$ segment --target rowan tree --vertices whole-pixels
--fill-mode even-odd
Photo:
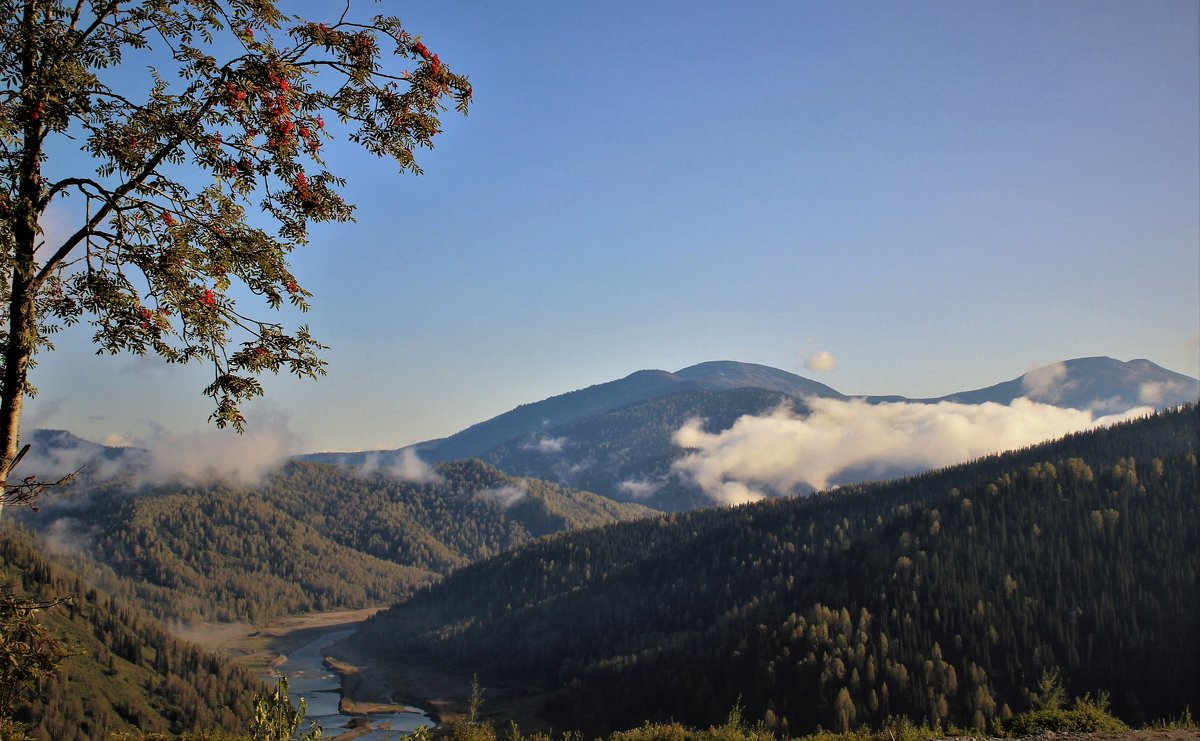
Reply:
[[[61,326],[90,321],[98,353],[157,354],[170,363],[211,363],[214,381],[203,390],[215,403],[212,422],[242,429],[240,403],[263,392],[258,376],[267,372],[313,377],[324,373],[321,346],[305,326],[292,329],[248,314],[229,291],[237,283],[262,300],[259,310],[290,305],[307,311],[309,295],[289,268],[289,253],[306,242],[310,223],[351,220],[353,207],[338,193],[344,183],[321,156],[334,130],[407,172],[420,173],[413,151],[432,145],[447,107],[466,113],[472,87],[394,17],[357,20],[349,8],[323,22],[285,15],[276,0],[0,0],[0,324],[0,484],[6,484],[18,447],[23,399],[35,391],[27,376],[36,354],[51,349],[50,336]],[[47,243],[40,226],[50,205],[69,196],[82,215],[65,238]],[[52,158],[66,146],[88,153],[91,163],[80,172],[61,173]]]

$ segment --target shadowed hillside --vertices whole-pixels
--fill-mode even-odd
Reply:
[[[9,523],[0,534],[0,583],[13,585],[19,593],[40,601],[67,599],[66,603],[41,611],[41,619],[52,635],[62,641],[69,652],[54,676],[42,683],[33,700],[19,705],[15,719],[31,724],[33,737],[47,741],[88,741],[105,737],[109,731],[172,731],[217,728],[238,732],[249,722],[255,695],[263,690],[260,681],[216,656],[171,636],[152,618],[123,600],[112,598],[88,586],[77,575],[45,560],[27,534]]]
[[[778,732],[879,723],[890,714],[984,729],[1029,706],[1029,690],[1049,667],[1061,667],[1073,693],[1111,691],[1116,712],[1134,722],[1200,706],[1195,615],[1200,614],[1200,496],[1197,479],[1197,411],[1194,407],[887,484],[858,486],[800,499],[774,500],[729,510],[709,510],[567,534],[467,567],[369,622],[353,639],[402,663],[407,655],[479,673],[484,681],[515,682],[550,695],[545,712],[556,725],[599,733],[670,718],[700,727],[716,723],[741,696],[750,717],[766,717]]]

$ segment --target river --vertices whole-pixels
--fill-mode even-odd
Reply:
[[[338,630],[322,634],[315,640],[287,656],[285,661],[275,667],[275,671],[286,676],[289,684],[289,695],[294,706],[303,698],[307,706],[307,719],[319,722],[326,737],[335,737],[366,720],[370,722],[371,731],[355,737],[364,741],[396,740],[422,726],[434,726],[434,722],[419,708],[409,708],[409,712],[362,715],[346,715],[339,712],[341,678],[325,666],[322,649],[349,636],[354,630]]]

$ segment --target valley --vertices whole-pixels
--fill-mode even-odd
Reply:
[[[1075,425],[1093,413],[1017,399],[1002,405],[1004,384],[947,400],[846,399],[830,389],[821,396],[790,396],[814,388],[798,377],[755,366],[719,362],[676,374],[640,376],[524,407],[498,428],[491,421],[465,439],[494,442],[497,428],[513,436],[470,460],[425,462],[409,448],[362,457],[334,454],[301,457],[253,482],[143,481],[152,453],[89,444],[61,431],[37,435],[43,460],[92,461],[72,487],[45,500],[37,512],[12,513],[5,524],[79,586],[119,601],[134,623],[164,621],[174,635],[225,657],[220,676],[242,677],[239,714],[263,675],[295,654],[324,676],[309,697],[315,716],[337,709],[321,653],[340,674],[342,710],[357,714],[421,706],[446,728],[467,718],[474,675],[486,690],[481,718],[501,728],[514,720],[526,733],[568,728],[597,736],[671,718],[697,728],[718,725],[736,702],[779,737],[825,728],[875,727],[899,713],[927,724],[995,731],[1030,703],[1039,672],[1060,668],[1074,695],[1110,691],[1115,712],[1137,723],[1178,713],[1200,691],[1177,661],[1195,648],[1184,617],[1200,609],[1186,588],[1200,571],[1195,469],[1198,428],[1195,406],[1140,413],[1048,442],[918,472],[881,464],[877,482],[844,483],[815,493],[776,491],[757,503],[722,508],[682,466],[699,452],[685,447],[683,433],[702,419],[705,445],[760,419],[795,425],[834,411],[900,410],[925,424],[947,411],[992,422],[1025,412]],[[1073,390],[1090,389],[1086,407],[1145,394],[1146,383],[1191,394],[1191,387],[1142,363],[1068,362],[1057,378]],[[91,690],[81,693],[79,739],[148,722]],[[184,690],[164,647],[151,653],[127,645],[118,651],[133,666],[150,654],[166,674],[160,686]],[[180,732],[206,716],[201,706],[183,714],[155,700],[156,727]],[[54,739],[44,705],[28,711],[37,738]],[[101,666],[115,647],[81,649]],[[655,481],[650,495],[622,484]],[[510,422],[539,418],[535,431]]]
[[[466,568],[366,623],[350,642],[388,648],[395,663],[421,660],[477,670],[485,682],[521,679],[553,694],[545,706],[549,720],[598,734],[670,717],[696,727],[718,723],[740,694],[750,716],[774,719],[776,731],[796,733],[866,721],[875,724],[897,712],[937,723],[989,728],[1023,705],[1041,670],[1060,665],[1077,692],[1108,690],[1120,715],[1158,717],[1196,694],[1194,630],[1197,526],[1196,415],[1189,409],[892,483],[852,487],[805,499],[769,501],[730,510],[702,510],[661,520],[620,524],[545,541]]]
[[[0,0],[0,741],[1200,741],[1200,0],[620,2],[416,2],[280,0]]]

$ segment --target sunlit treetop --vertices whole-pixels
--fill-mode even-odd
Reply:
[[[404,171],[421,172],[413,152],[432,145],[448,106],[465,113],[473,93],[466,78],[455,74],[425,42],[388,16],[358,22],[348,6],[325,20],[286,16],[272,0],[156,0],[138,3],[109,0],[0,0],[0,248],[3,369],[0,438],[13,459],[23,397],[34,390],[26,376],[34,351],[49,349],[48,337],[62,324],[91,321],[98,352],[156,353],[169,362],[209,362],[215,377],[205,391],[217,404],[212,418],[218,426],[243,427],[239,403],[263,392],[256,375],[266,371],[315,376],[324,373],[319,344],[303,326],[293,329],[249,316],[233,299],[230,288],[239,283],[274,309],[286,302],[305,311],[309,295],[287,265],[289,252],[306,241],[310,223],[350,220],[354,209],[338,194],[343,182],[322,155],[335,130]],[[83,208],[76,229],[63,240],[45,241],[38,224],[51,203],[69,197]],[[67,139],[90,155],[94,166],[61,177],[46,157]],[[150,71],[141,90],[132,83],[148,61]]]

